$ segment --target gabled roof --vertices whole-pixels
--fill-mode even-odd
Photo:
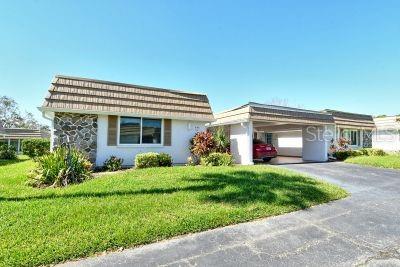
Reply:
[[[40,110],[45,111],[85,113],[119,115],[131,115],[181,119],[186,119],[204,121],[213,121],[213,115],[208,98],[205,94],[201,94],[174,90],[137,85],[98,80],[57,75],[53,80],[49,90],[49,94],[46,98]]]
[[[371,128],[375,128],[375,124],[372,116],[363,114],[352,113],[334,110],[328,109],[324,110],[324,112],[325,112],[332,115],[336,125],[340,127],[352,127]]]

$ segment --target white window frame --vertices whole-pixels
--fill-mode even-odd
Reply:
[[[163,147],[164,145],[164,119],[162,118],[143,117],[139,116],[118,116],[117,133],[117,146],[122,147]],[[120,141],[120,125],[121,117],[141,118],[140,119],[140,143],[138,144],[121,144]],[[161,120],[161,143],[157,144],[152,144],[142,143],[143,119],[154,119]]]
[[[362,131],[359,129],[347,128],[343,128],[340,130],[344,131],[340,134],[340,137],[345,137],[343,133],[346,131],[355,132],[358,134],[356,136],[357,140],[357,144],[349,144],[350,147],[355,148],[361,147],[362,145],[361,138],[362,140]],[[350,137],[349,141],[351,141],[351,134],[350,132]]]

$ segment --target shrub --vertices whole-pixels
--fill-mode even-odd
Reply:
[[[47,139],[37,138],[35,139],[26,139],[22,141],[22,150],[24,154],[32,158],[34,158],[42,156],[50,152],[50,141]]]
[[[91,178],[91,169],[92,165],[85,155],[75,148],[70,148],[60,147],[54,151],[41,157],[37,158],[36,168],[31,172],[30,177],[29,184],[36,187],[43,187],[48,186],[59,187],[82,182],[87,179]]]
[[[187,164],[185,165],[190,166],[195,166],[200,164],[200,160],[199,157],[198,157],[194,155],[190,156],[187,159]]]
[[[165,153],[161,153],[150,152],[146,153],[137,154],[135,158],[135,167],[141,169],[139,168],[160,167],[167,167],[172,166],[172,160],[171,156]]]
[[[384,151],[385,150],[379,149],[365,148],[360,150],[362,154],[362,155],[369,156],[384,156],[388,154]]]
[[[16,148],[13,146],[6,144],[1,144],[0,147],[0,159],[11,160],[16,159],[17,157],[16,152]]]
[[[157,167],[159,166],[158,153],[152,152],[147,152],[149,153],[145,153],[137,154],[135,158],[135,167],[138,168],[142,168]]]
[[[202,165],[211,166],[232,166],[233,164],[233,156],[227,153],[223,153],[213,152],[215,153],[210,153],[208,156],[202,157],[201,161]]]
[[[104,163],[104,166],[106,170],[111,171],[116,171],[122,169],[122,167],[123,159],[115,156],[111,156],[111,157],[107,159]]]
[[[350,150],[338,150],[333,153],[333,156],[338,160],[343,161],[350,157],[351,157],[352,153],[352,151]]]
[[[161,153],[158,155],[159,165],[161,167],[171,167],[173,162],[172,159],[172,158],[169,154],[165,153]]]
[[[202,132],[198,132],[191,140],[190,150],[193,155],[200,157],[206,156],[210,153],[215,149],[215,146],[213,134],[209,131],[206,131]]]
[[[214,136],[215,148],[216,152],[225,153],[229,152],[230,145],[230,141],[228,137],[225,133],[224,129],[221,127],[219,127],[214,134]]]

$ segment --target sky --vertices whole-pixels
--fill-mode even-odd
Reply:
[[[322,1],[318,0],[248,1],[199,0],[129,1],[114,0],[106,1],[89,0],[77,1],[10,1],[0,0],[0,95],[6,95],[15,99],[23,110],[32,112],[42,122],[46,122],[37,109],[42,103],[54,75],[59,74],[206,93],[211,103],[214,113],[251,102],[271,103],[272,99],[288,100],[289,105],[315,110],[321,110],[326,108],[373,115],[388,114],[400,114],[400,1],[394,0],[349,0]]]

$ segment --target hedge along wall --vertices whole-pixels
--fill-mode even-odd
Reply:
[[[70,144],[74,146],[83,152],[87,154],[91,162],[94,163],[96,162],[97,145],[97,115],[87,114],[65,113],[55,113],[54,124],[54,147],[62,145],[67,144],[68,138],[69,137]]]

